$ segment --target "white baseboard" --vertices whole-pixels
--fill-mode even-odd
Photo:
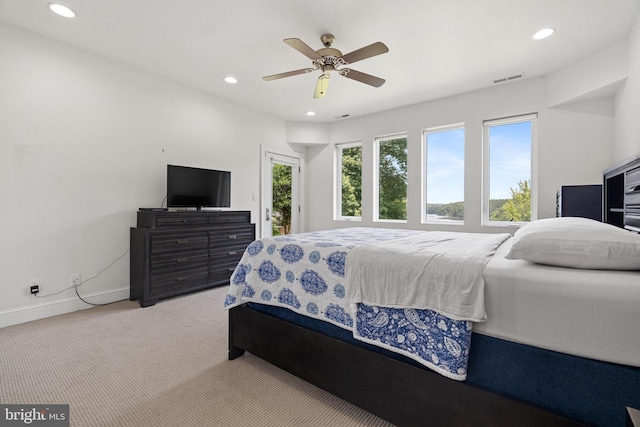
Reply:
[[[0,328],[67,313],[94,307],[88,304],[75,297],[70,297],[65,299],[42,303],[37,305],[9,310],[0,313]],[[82,297],[93,303],[100,304],[109,303],[129,299],[130,293],[130,287],[126,287],[85,295]]]

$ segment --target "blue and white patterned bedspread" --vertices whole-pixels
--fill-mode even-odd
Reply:
[[[355,338],[409,357],[445,376],[457,380],[465,380],[472,325],[472,321],[454,320],[428,309],[379,307],[365,304],[349,305],[346,301],[345,264],[352,249],[359,246],[409,237],[426,231],[358,227],[294,234],[257,240],[249,245],[231,278],[230,288],[225,300],[225,309],[249,302],[285,307],[303,315],[329,322],[353,332]]]

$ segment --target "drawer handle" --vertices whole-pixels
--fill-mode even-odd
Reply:
[[[235,235],[229,235],[228,238],[231,239],[235,239],[233,240],[237,239],[237,235],[233,234]]]
[[[188,260],[188,258],[178,258],[180,259],[176,259],[177,264],[178,263],[187,262]]]
[[[235,269],[233,268],[228,268],[228,271],[232,273]]]
[[[228,255],[236,255],[237,253],[237,251],[232,251],[228,252]]]
[[[176,278],[176,282],[184,281],[188,280],[188,276],[184,277],[180,277]]]
[[[634,187],[630,187],[628,192],[626,193],[628,194],[638,192],[640,192],[640,185],[638,185]]]
[[[189,243],[189,240],[187,239],[177,239],[176,242],[176,244],[185,244]]]

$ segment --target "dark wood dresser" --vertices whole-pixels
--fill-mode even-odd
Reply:
[[[227,284],[245,249],[255,239],[255,224],[251,223],[251,211],[137,211],[137,227],[130,229],[130,300],[138,300],[142,307],[152,306],[160,299],[175,296],[189,292]]]
[[[604,171],[604,222],[628,229],[628,230],[640,233],[640,154],[618,164]]]

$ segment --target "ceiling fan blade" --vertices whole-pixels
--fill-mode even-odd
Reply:
[[[282,40],[287,44],[300,52],[309,58],[313,60],[321,60],[322,56],[318,54],[318,53],[301,40],[297,38],[289,38]]]
[[[384,79],[371,75],[351,69],[340,69],[340,75],[375,87],[380,87],[385,83],[385,79]]]
[[[301,74],[305,74],[311,72],[315,70],[314,68],[304,68],[306,69],[302,69],[281,73],[277,74],[263,77],[263,80],[268,81],[270,81]]]
[[[314,93],[313,98],[317,99],[319,98],[323,98],[326,94],[328,87],[330,77],[330,73],[323,73],[318,79]]]
[[[389,51],[388,47],[384,43],[380,42],[377,42],[362,48],[346,54],[341,57],[347,64],[351,64],[355,62],[385,53]]]

